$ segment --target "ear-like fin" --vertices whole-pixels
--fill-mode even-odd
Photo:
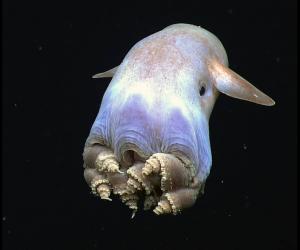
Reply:
[[[93,75],[92,78],[104,78],[113,77],[113,76],[117,70],[119,66],[117,66],[107,71]]]
[[[231,97],[240,99],[263,105],[270,106],[274,105],[275,101],[265,94],[259,90],[254,86],[246,80],[230,69],[215,60],[208,62],[208,68],[215,81],[214,82],[215,87],[221,92]]]

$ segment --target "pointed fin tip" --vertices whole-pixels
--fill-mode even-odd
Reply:
[[[215,60],[209,62],[209,70],[215,79],[214,83],[216,88],[222,93],[234,98],[247,101],[261,105],[267,106],[271,106],[275,105],[275,101],[270,97],[258,89],[253,85],[226,66],[222,64]]]
[[[91,77],[94,79],[101,78],[102,73],[98,73],[100,74],[96,74]]]
[[[258,89],[254,87],[256,91],[253,95],[254,99],[251,99],[247,101],[251,101],[258,104],[266,106],[273,106],[275,105],[275,101],[270,97],[263,92]]]
[[[269,101],[268,99],[268,101],[261,104],[261,105],[270,106],[274,106],[276,103],[271,97]]]
[[[253,103],[264,106],[273,106],[277,103],[274,100],[262,92],[258,90],[260,94],[259,96],[255,94],[253,94],[253,96],[249,98],[244,98],[236,96],[234,96],[228,93],[223,92],[223,94],[227,95],[227,96],[235,98],[243,101],[247,101]]]
[[[118,66],[117,66],[113,68],[104,72],[99,73],[92,76],[93,79],[98,78],[106,78],[113,77],[116,72],[118,68]]]

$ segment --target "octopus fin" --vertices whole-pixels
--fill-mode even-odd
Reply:
[[[254,86],[246,80],[230,69],[215,60],[211,60],[208,65],[209,70],[214,79],[214,85],[220,92],[232,97],[235,98],[248,101],[262,105],[271,106],[275,104],[275,101],[265,94],[259,90]]]
[[[119,66],[117,66],[113,68],[104,72],[99,73],[92,76],[92,78],[106,78],[113,77],[113,76],[117,70]]]

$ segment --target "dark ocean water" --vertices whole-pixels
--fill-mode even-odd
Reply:
[[[71,2],[54,3],[27,1],[3,1],[2,64],[3,79],[2,168],[2,229],[3,249],[44,249],[192,249],[210,250],[215,249],[246,250],[250,249],[283,250],[297,249],[297,79],[297,58],[296,1],[227,1],[222,3],[210,1],[178,2],[166,1],[162,3],[138,2],[129,5],[103,2]],[[135,218],[131,220],[131,212],[117,200],[110,202],[101,201],[92,195],[83,178],[82,153],[85,141],[97,113],[103,94],[109,83],[109,79],[93,80],[92,75],[118,65],[131,47],[139,40],[171,24],[180,22],[197,24],[214,33],[222,42],[228,54],[230,67],[274,99],[277,104],[273,107],[266,107],[240,101],[221,95],[216,104],[210,120],[210,133],[213,161],[211,173],[207,181],[205,194],[196,204],[181,215],[159,217],[150,212],[138,212]]]

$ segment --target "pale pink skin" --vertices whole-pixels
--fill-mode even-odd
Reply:
[[[218,93],[213,84],[214,80],[208,70],[208,60],[214,59],[225,65],[228,64],[226,53],[221,43],[214,35],[198,26],[186,24],[174,24],[138,42],[128,53],[116,72],[103,98],[100,110],[95,122],[92,127],[90,136],[101,137],[107,146],[113,149],[118,160],[122,159],[124,145],[131,142],[136,146],[142,158],[146,159],[154,153],[172,153],[176,155],[179,152],[187,156],[194,162],[199,179],[204,182],[210,171],[212,161],[210,147],[208,121]],[[205,86],[206,92],[202,97],[199,93],[201,86]]]
[[[192,206],[196,200],[199,192],[203,193],[205,182],[209,174],[212,162],[209,135],[209,118],[218,95],[219,91],[232,97],[268,106],[274,105],[274,101],[243,78],[228,68],[228,62],[226,53],[221,43],[213,34],[198,26],[186,24],[174,24],[138,42],[127,54],[120,66],[94,76],[94,78],[113,77],[106,91],[97,117],[93,125],[86,143],[83,156],[85,169],[84,174],[85,179],[90,186],[94,194],[99,195],[101,199],[109,199],[112,190],[131,210],[136,211],[141,192],[145,193],[144,208],[156,207],[153,211],[157,214],[170,213],[176,214],[185,208]],[[205,92],[200,91],[204,86]]]

